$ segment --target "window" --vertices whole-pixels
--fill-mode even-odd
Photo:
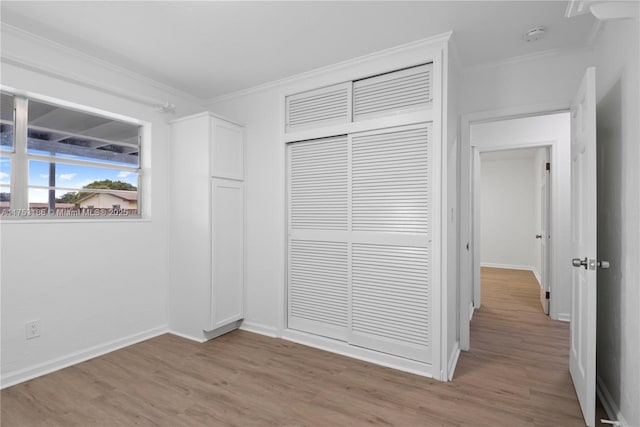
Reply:
[[[140,125],[43,101],[2,93],[0,160],[0,209],[3,217],[107,217],[111,218],[139,216],[140,158]]]

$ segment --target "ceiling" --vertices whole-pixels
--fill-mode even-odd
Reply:
[[[205,100],[388,48],[453,30],[461,65],[467,67],[532,53],[585,47],[595,19],[589,14],[565,19],[566,1],[290,1],[286,2],[210,1],[4,1],[0,2],[1,21],[136,72]],[[523,40],[524,32],[541,24],[547,30],[544,39],[528,43]]]

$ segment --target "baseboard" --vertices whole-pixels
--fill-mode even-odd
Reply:
[[[452,353],[449,358],[448,365],[448,379],[450,382],[453,378],[455,370],[460,354],[461,351],[459,346],[459,342],[456,342]]]
[[[203,333],[206,340],[210,340],[216,338],[220,336],[228,333],[239,328],[239,327],[243,320],[237,320],[211,331],[204,331]]]
[[[379,365],[391,368],[425,377],[439,379],[438,376],[433,376],[433,365],[404,358],[364,348],[351,345],[345,342],[290,329],[285,329],[281,338],[289,341],[352,358]]]
[[[207,341],[207,339],[203,337],[196,337],[186,334],[182,333],[169,329],[167,332],[173,335],[193,341],[200,343]]]
[[[565,322],[570,322],[571,318],[570,313],[558,313],[557,318],[557,320]]]
[[[531,270],[533,273],[537,281],[540,288],[542,289],[542,283],[541,276],[539,272],[536,268],[532,267]]]
[[[269,326],[245,320],[240,327],[240,329],[259,334],[275,338],[279,337],[278,331],[276,327]]]
[[[481,263],[481,267],[486,267],[495,268],[506,269],[519,270],[532,271],[535,275],[535,268],[530,266],[514,265],[509,264],[489,263]]]
[[[102,344],[42,363],[2,375],[0,388],[6,388],[32,379],[94,358],[146,340],[167,333],[169,328],[165,325],[160,327],[155,328]]]
[[[469,321],[471,321],[473,317],[475,310],[475,308],[472,302],[470,305]]]
[[[629,427],[629,423],[627,423],[613,399],[610,393],[604,384],[604,383],[598,375],[596,383],[596,393],[606,412],[610,420],[618,422],[621,427]]]

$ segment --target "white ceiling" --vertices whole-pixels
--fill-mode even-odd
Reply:
[[[205,100],[430,36],[453,30],[462,66],[467,67],[517,56],[557,49],[570,49],[585,46],[594,21],[590,14],[564,19],[567,1],[313,1],[306,2],[184,1],[71,1],[4,1],[0,3],[2,22],[15,26],[126,68]],[[546,26],[547,33],[543,40],[527,44],[522,37],[524,32],[538,25]]]

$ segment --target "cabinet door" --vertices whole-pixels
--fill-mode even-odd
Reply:
[[[212,251],[212,281],[210,331],[244,318],[244,282],[243,278],[244,226],[244,183],[237,181],[213,178],[211,187]]]
[[[243,128],[234,124],[215,119],[212,122],[212,134],[213,138],[211,152],[211,176],[218,178],[226,178],[240,180],[244,180],[244,135]]]

